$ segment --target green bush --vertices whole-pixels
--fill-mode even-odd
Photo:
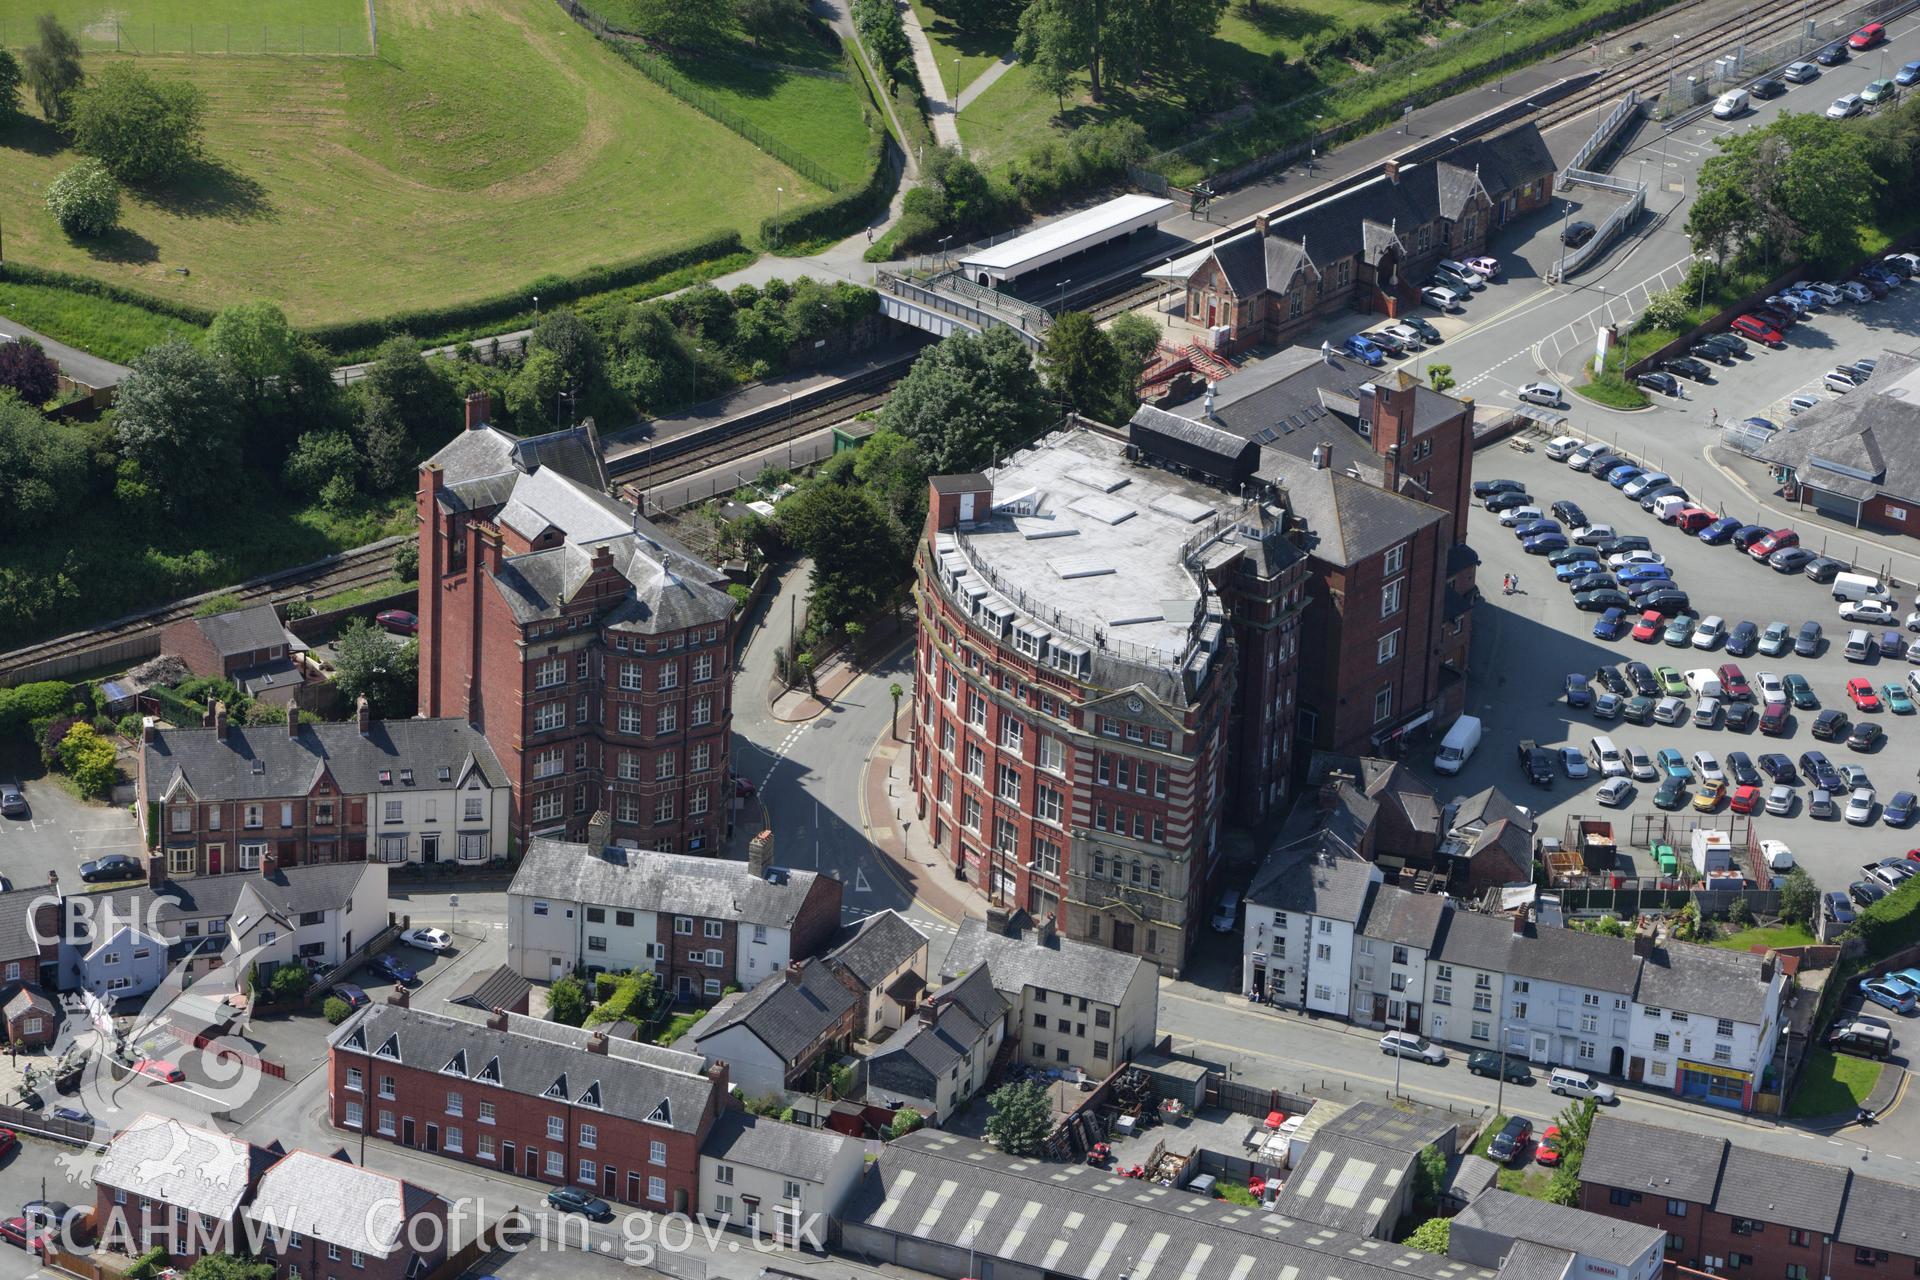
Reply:
[[[329,996],[323,1004],[323,1014],[330,1025],[338,1025],[352,1015],[352,1008],[344,999],[336,996]]]
[[[624,975],[617,972],[608,972],[604,971],[594,974],[594,998],[597,1003],[603,1003],[612,998]]]
[[[304,997],[312,981],[312,976],[303,964],[288,963],[276,966],[269,983],[269,991],[272,999],[278,1002],[294,1002]]]
[[[71,167],[49,184],[45,198],[46,206],[68,235],[74,237],[98,237],[111,230],[117,222],[120,211],[120,187],[112,173],[99,160],[87,159]]]
[[[125,1274],[128,1280],[148,1280],[156,1275],[169,1259],[165,1246],[155,1246],[137,1257],[130,1263]]]
[[[1854,927],[1862,939],[1870,959],[1881,959],[1920,942],[1920,877],[1914,877],[1860,913]]]
[[[620,975],[611,997],[604,999],[586,1015],[585,1025],[594,1025],[625,1020],[640,1021],[650,1007],[658,980],[650,970]],[[598,989],[598,978],[606,975],[598,975],[596,979],[596,992]]]

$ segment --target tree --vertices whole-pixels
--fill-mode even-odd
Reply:
[[[350,505],[358,493],[356,481],[360,463],[351,438],[344,431],[311,431],[301,436],[285,462],[282,475],[288,485],[298,491],[319,498],[328,509],[338,510]]]
[[[44,116],[51,122],[58,124],[66,118],[69,94],[85,80],[78,41],[50,12],[40,16],[35,23],[39,41],[26,50],[21,64],[24,76]]]
[[[246,1260],[227,1254],[207,1254],[198,1258],[184,1274],[184,1280],[274,1280],[277,1265],[270,1261]]]
[[[300,350],[300,339],[278,306],[262,301],[231,305],[216,315],[207,333],[206,344],[209,351],[223,361],[251,400],[257,404],[265,398],[271,386],[291,376]]]
[[[418,641],[404,641],[372,625],[366,618],[350,620],[335,642],[335,684],[350,704],[365,696],[375,717],[402,717],[412,714],[417,700]]]
[[[1786,877],[1780,888],[1780,913],[1783,920],[1811,928],[1815,922],[1821,894],[1817,885],[1803,869],[1796,867]]]
[[[342,997],[330,996],[324,1002],[322,1008],[323,1015],[330,1025],[338,1025],[352,1015],[352,1007]]]
[[[414,441],[416,455],[436,450],[462,423],[462,401],[445,373],[446,361],[429,361],[411,339],[398,335],[382,343],[368,367],[364,381],[369,396],[377,394],[391,402]]]
[[[921,1128],[924,1124],[924,1116],[913,1107],[907,1106],[896,1111],[894,1117],[887,1130],[887,1135],[890,1140],[900,1138]]]
[[[566,407],[562,393],[572,390],[557,354],[549,349],[532,350],[508,385],[508,398],[513,414],[523,428],[529,431],[543,431],[565,422]]]
[[[1024,342],[1010,330],[996,327],[983,334],[957,333],[922,353],[881,411],[880,426],[901,433],[916,445],[930,475],[966,471],[989,463],[1013,446],[1028,441],[1056,418]]]
[[[0,344],[0,393],[10,390],[28,405],[41,405],[53,399],[59,388],[59,371],[57,363],[48,356],[38,343],[29,338]]]
[[[364,464],[368,482],[375,491],[384,493],[398,489],[415,474],[415,450],[410,433],[397,405],[387,397],[370,390],[364,395],[361,407],[353,423],[353,434]]]
[[[127,62],[109,62],[95,79],[69,93],[70,112],[64,124],[78,149],[100,160],[123,182],[175,177],[201,155],[206,95],[195,83],[181,79],[157,79]]]
[[[1038,69],[1047,92],[1054,92],[1071,72],[1086,71],[1093,100],[1103,101],[1106,83],[1127,83],[1149,69],[1162,72],[1184,69],[1218,25],[1226,0],[1157,0],[1153,3],[1128,3],[1121,0],[1032,0],[1020,17],[1014,48],[1017,59]]]
[[[222,488],[232,482],[238,469],[242,423],[236,391],[223,366],[207,353],[183,339],[174,337],[141,353],[121,383],[115,417],[116,436],[124,458],[136,464],[137,478],[166,510],[178,517],[192,516],[216,500]]]
[[[574,311],[564,308],[555,308],[543,314],[529,336],[528,347],[531,352],[551,351],[557,361],[567,389],[584,391],[598,384],[604,375],[605,350],[602,340]]]
[[[810,609],[830,627],[850,622],[887,604],[908,574],[911,560],[903,537],[886,513],[864,491],[817,482],[781,503],[778,509],[780,524],[790,541],[813,559]]]
[[[998,1088],[989,1098],[990,1114],[986,1124],[986,1136],[1005,1153],[1017,1156],[1036,1155],[1052,1126],[1052,1107],[1047,1089],[1037,1081],[1027,1080]]]
[[[23,82],[23,74],[18,61],[11,52],[0,48],[0,122],[19,113],[21,107],[20,88]]]
[[[97,237],[103,235],[117,223],[120,209],[120,187],[112,174],[99,161],[88,159],[70,167],[49,184],[45,199],[46,206],[66,234],[73,237]]]
[[[919,450],[911,440],[892,428],[882,427],[874,432],[854,455],[854,478],[906,529],[918,529],[923,525],[927,495],[927,468]]]
[[[269,983],[270,996],[275,1002],[292,1003],[304,997],[312,981],[311,975],[303,964],[292,963],[276,966]]]
[[[581,1026],[588,1013],[588,999],[585,985],[577,975],[569,973],[553,981],[549,989],[547,1005],[549,1020],[569,1026]]]
[[[1128,370],[1108,334],[1083,312],[1067,312],[1055,318],[1041,349],[1040,363],[1048,386],[1054,395],[1082,414],[1107,422],[1123,422],[1132,416],[1132,396],[1138,372]]]
[[[1707,158],[1698,175],[1696,200],[1686,225],[1697,252],[1725,255],[1737,245],[1757,252],[1765,263],[1792,252],[1809,261],[1855,253],[1858,227],[1869,221],[1885,179],[1879,170],[1886,148],[1884,138],[1854,125],[1809,114],[1788,114],[1763,128],[1720,138],[1721,154]]]
[[[1427,371],[1430,383],[1433,389],[1438,392],[1445,392],[1456,385],[1450,364],[1434,364],[1428,366]]]
[[[90,473],[88,453],[80,435],[73,429],[54,423],[10,393],[0,389],[0,532],[26,533],[44,531],[50,523],[79,508],[87,489]],[[0,381],[5,377],[4,353],[28,343],[0,345]]]
[[[1161,327],[1148,317],[1138,312],[1124,312],[1113,320],[1108,330],[1109,337],[1126,366],[1135,377],[1149,365],[1157,354],[1161,338]]]
[[[898,711],[900,702],[905,692],[903,686],[897,682],[892,682],[888,691],[892,701],[893,710],[892,715],[892,736],[898,741]]]
[[[1443,1256],[1447,1253],[1450,1237],[1451,1218],[1434,1217],[1420,1224],[1404,1241],[1408,1247]]]
[[[409,535],[395,546],[392,564],[392,573],[395,578],[404,582],[417,581],[419,570],[419,552],[417,539]]]
[[[58,744],[61,770],[69,775],[82,794],[88,798],[103,799],[110,795],[118,776],[115,748],[110,740],[103,738],[89,723],[79,722],[72,725]]]
[[[723,42],[730,33],[733,16],[728,6],[716,3],[687,3],[683,0],[629,0],[624,6],[634,30],[665,44],[680,46],[712,45]]]
[[[742,28],[753,40],[757,48],[767,38],[776,36],[787,26],[805,17],[805,7],[794,0],[736,0],[736,15]]]

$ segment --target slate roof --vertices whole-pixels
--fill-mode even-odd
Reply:
[[[435,1074],[458,1060],[463,1078],[478,1079],[493,1066],[503,1089],[535,1098],[551,1097],[586,1106],[582,1099],[596,1096],[605,1113],[658,1124],[679,1132],[698,1132],[704,1112],[712,1102],[716,1084],[704,1075],[663,1064],[698,1064],[697,1057],[611,1039],[604,1055],[585,1047],[590,1032],[564,1038],[571,1029],[532,1019],[510,1017],[505,1031],[424,1011],[377,1003],[366,1007],[330,1034],[329,1044],[352,1053],[373,1054],[369,1069],[393,1052],[402,1064]]]
[[[1006,1017],[1010,1005],[994,988],[990,968],[984,965],[939,988],[928,999],[938,1012],[931,1026],[913,1014],[870,1055],[868,1067],[869,1095],[904,1096],[932,1103],[936,1079],[984,1043],[992,1026]]]
[[[1008,1157],[975,1141],[931,1129],[888,1143],[840,1214],[843,1223],[974,1250],[985,1259],[1010,1259],[1025,1269],[1077,1280],[1098,1274],[1111,1278],[1119,1261],[1132,1256],[1163,1280],[1198,1280],[1206,1276],[1339,1276],[1343,1280],[1381,1280],[1394,1275],[1426,1280],[1494,1280],[1492,1271],[1278,1214],[1257,1212],[1181,1190],[1121,1179],[1109,1170]]]
[[[1259,475],[1281,486],[1290,516],[1288,538],[1309,556],[1341,568],[1355,565],[1419,534],[1423,529],[1451,520],[1443,509],[1385,489],[1368,479],[1352,477],[1333,467],[1314,468],[1310,462],[1286,453],[1263,448]]]
[[[1630,939],[1609,937],[1561,927],[1528,925],[1525,934],[1515,935],[1509,952],[1508,973],[1516,977],[1555,982],[1586,989],[1629,995],[1633,993],[1641,964]],[[1502,918],[1501,922],[1511,928],[1510,922]]]
[[[255,1175],[275,1157],[271,1153],[224,1133],[183,1124],[173,1118],[144,1113],[120,1132],[103,1152],[93,1172],[93,1181],[167,1203],[220,1220],[230,1219],[247,1195]]]
[[[790,1067],[801,1064],[807,1051],[854,1007],[858,999],[826,964],[803,961],[796,981],[785,970],[767,977],[733,1003],[725,1013],[716,1010],[693,1028],[693,1041],[701,1043],[736,1026],[744,1026]]]
[[[1376,870],[1330,832],[1317,831],[1303,839],[1272,849],[1254,876],[1245,900],[1261,907],[1355,923],[1362,917]],[[1330,866],[1319,859],[1322,852],[1329,856]]]
[[[489,424],[457,434],[427,461],[440,466],[443,474],[443,502],[453,510],[475,509],[499,505],[507,500],[518,477],[539,469],[551,469],[593,489],[605,490],[608,482],[594,427],[589,421],[570,428],[521,439]]]
[[[511,895],[572,901],[596,905],[738,921],[789,929],[821,875],[815,871],[775,868],[775,878],[753,876],[743,861],[635,850],[612,846],[596,851],[585,844],[537,838],[530,845],[508,890]]]
[[[226,656],[279,646],[303,651],[308,647],[287,631],[270,603],[259,604],[194,619],[195,624],[218,654]]]
[[[1715,1205],[1716,1212],[1827,1234],[1835,1232],[1849,1174],[1846,1168],[1730,1145]]]
[[[291,1151],[263,1174],[246,1215],[255,1222],[382,1258],[405,1248],[405,1224],[437,1199],[433,1193],[395,1177],[355,1166],[343,1158],[328,1158],[307,1151]]]
[[[374,794],[447,789],[460,781],[471,764],[492,787],[508,786],[506,774],[483,734],[462,718],[374,720],[364,738],[354,722],[299,725],[297,734],[289,734],[285,726],[226,726],[224,740],[211,728],[158,729],[145,747],[149,800],[162,800],[182,781],[200,801],[266,800],[307,794],[324,772],[347,794]],[[412,770],[412,786],[402,783],[402,770]],[[378,775],[384,770],[392,776],[383,784]],[[440,770],[448,770],[448,780],[440,780]]]
[[[481,971],[474,974],[449,997],[449,1003],[489,1011],[499,1008],[511,1008],[531,991],[532,983],[505,964],[490,971]]]
[[[1437,937],[1449,903],[1444,894],[1416,893],[1393,886],[1382,885],[1375,890],[1360,924],[1359,933],[1364,937],[1400,943],[1430,951]]]
[[[1497,972],[1507,972],[1509,952],[1514,935],[1509,919],[1462,910],[1454,910],[1446,914],[1438,942],[1430,958],[1437,962]]]
[[[1793,419],[1792,427],[1776,434],[1754,452],[1761,461],[1790,466],[1803,483],[1857,499],[1867,499],[1880,492],[1897,499],[1920,499],[1920,450],[1914,443],[1920,436],[1920,354],[1885,350],[1869,382],[1848,395],[1826,400]]]
[[[1442,157],[1442,164],[1463,172],[1472,171],[1492,197],[1498,198],[1538,181],[1558,168],[1537,127],[1531,123],[1466,143]]]
[[[1835,1239],[1843,1246],[1881,1250],[1894,1255],[1914,1256],[1920,1253],[1920,1188],[1857,1175],[1852,1176],[1841,1220],[1835,1232]]]
[[[1483,827],[1500,820],[1510,821],[1530,832],[1535,828],[1534,820],[1498,788],[1490,786],[1482,791],[1457,801],[1452,819],[1452,828]]]
[[[56,1011],[52,1000],[36,988],[29,986],[22,986],[6,1001],[3,1012],[9,1022],[34,1012],[51,1015]]]
[[[1768,963],[1761,955],[1672,941],[1654,950],[1640,970],[1637,1002],[1651,1007],[1673,1009],[1760,1026],[1775,1012],[1767,1007],[1772,980],[1762,978],[1762,970]]]
[[[1721,1170],[1729,1144],[1725,1139],[1670,1126],[1649,1125],[1602,1112],[1594,1115],[1580,1171],[1582,1180],[1604,1186],[1686,1201],[1698,1205],[1713,1205],[1721,1180]]]
[[[1304,1156],[1295,1164],[1274,1207],[1277,1213],[1370,1237],[1396,1225],[1398,1197],[1417,1166],[1417,1154],[1387,1150],[1349,1135],[1329,1135],[1323,1131],[1314,1136]]]
[[[1658,1229],[1623,1222],[1597,1214],[1491,1188],[1472,1201],[1454,1221],[1505,1237],[1565,1249],[1621,1267],[1635,1263],[1651,1249],[1658,1257],[1667,1235]]]
[[[250,895],[283,921],[293,921],[303,912],[339,910],[361,892],[375,894],[384,904],[388,877],[386,864],[377,863],[330,863],[290,869],[321,874],[288,875],[286,870],[242,877],[246,883],[235,905],[235,912],[246,911],[246,897]],[[236,919],[231,927],[237,933],[253,922]]]
[[[814,1183],[825,1182],[846,1144],[857,1140],[829,1130],[805,1127],[732,1110],[721,1113],[700,1149],[702,1158],[721,1160]]]
[[[947,981],[983,964],[990,966],[997,991],[1016,994],[1029,987],[1051,990],[1118,1007],[1136,976],[1154,966],[1143,958],[1067,938],[1035,926],[1021,913],[1016,913],[1013,936],[988,932],[984,921],[974,917],[964,920],[948,950],[940,976]]]
[[[929,940],[894,910],[888,909],[844,927],[825,956],[826,960],[844,967],[855,978],[871,990],[918,954],[925,953]]]

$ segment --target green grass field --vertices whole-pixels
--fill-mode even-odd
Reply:
[[[77,158],[37,116],[0,130],[0,206],[10,258],[97,277],[215,309],[241,299],[272,298],[299,324],[323,323],[496,294],[536,278],[630,258],[732,225],[751,238],[779,197],[786,208],[820,199],[823,192],[709,117],[671,97],[568,18],[551,0],[379,0],[380,57],[328,58],[141,56],[138,64],[157,75],[190,77],[208,93],[208,164],[166,190],[128,193],[121,227],[102,244],[71,243],[43,208],[44,187]],[[0,0],[0,11],[16,19],[41,7],[43,0]],[[301,0],[301,7],[332,14],[344,0]]]
[[[63,22],[88,50],[140,53],[204,53],[366,55],[372,50],[366,0],[137,0],[125,6],[98,0],[0,0],[0,47],[20,48],[34,42],[33,25],[39,15],[50,12]]]
[[[963,90],[995,63],[1004,52],[1011,49],[1015,33],[1011,25],[973,30],[963,29],[941,13],[938,6],[926,0],[911,0],[912,7],[931,45],[942,83],[942,96],[952,98]]]
[[[60,288],[0,280],[0,311],[19,323],[108,360],[127,363],[147,348],[176,335],[197,341],[204,331],[195,325],[145,309]]]
[[[1821,1117],[1839,1114],[1861,1107],[1879,1079],[1885,1064],[1868,1059],[1845,1054],[1837,1054],[1822,1046],[1809,1051],[1787,1113],[1790,1118]]]
[[[1712,945],[1721,948],[1744,952],[1754,946],[1764,946],[1772,948],[1811,945],[1817,941],[1805,926],[1796,924],[1765,927],[1753,927],[1716,939]]]

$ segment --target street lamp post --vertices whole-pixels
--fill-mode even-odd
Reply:
[[[1056,306],[1056,316],[1064,309],[1064,291],[1066,286],[1072,282],[1071,278],[1058,281],[1058,294]]]
[[[1672,100],[1675,90],[1675,82],[1677,51],[1678,46],[1682,39],[1682,35],[1677,33],[1672,36],[1672,41],[1669,47],[1669,80],[1665,115],[1672,115]]]
[[[1570,221],[1573,205],[1571,201],[1567,201],[1563,219],[1562,250],[1558,275],[1558,281],[1564,281],[1567,244],[1567,237],[1570,226]]]
[[[460,903],[458,894],[449,894],[450,920],[449,935],[455,934],[457,927],[457,910]]]

